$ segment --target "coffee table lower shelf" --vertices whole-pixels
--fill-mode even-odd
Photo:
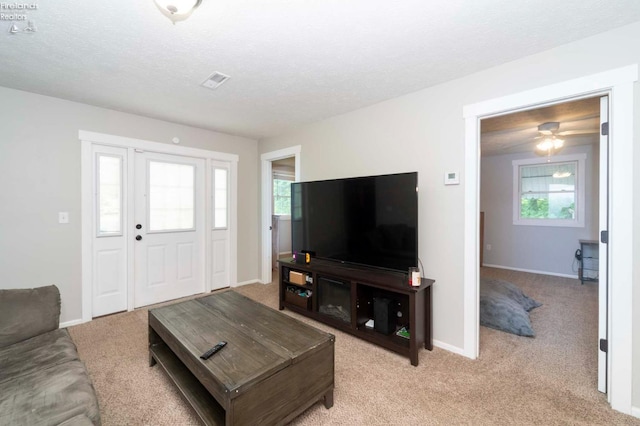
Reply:
[[[150,346],[150,362],[152,366],[155,360],[161,368],[166,372],[169,377],[175,384],[183,397],[194,409],[196,413],[203,423],[207,425],[225,425],[225,410],[180,360],[165,343],[158,343]]]

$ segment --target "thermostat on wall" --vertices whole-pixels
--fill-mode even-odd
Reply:
[[[459,173],[457,172],[447,172],[445,173],[444,184],[447,185],[455,185],[460,183],[459,180]]]

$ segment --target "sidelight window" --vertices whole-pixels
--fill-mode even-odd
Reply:
[[[228,170],[225,168],[213,168],[213,179],[214,195],[213,205],[214,229],[224,229],[228,227],[228,197],[229,193],[228,188]]]
[[[97,157],[97,195],[98,211],[97,236],[113,236],[122,235],[122,169],[123,159],[119,156],[99,154]]]

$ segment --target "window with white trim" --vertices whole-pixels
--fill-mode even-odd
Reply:
[[[517,160],[512,161],[513,167],[514,190],[513,197],[513,225],[583,227],[585,212],[585,166],[586,154],[577,154],[562,156],[551,157],[545,162],[537,159]]]
[[[273,172],[273,214],[280,216],[289,216],[291,213],[291,184],[294,180],[294,175],[280,172]]]

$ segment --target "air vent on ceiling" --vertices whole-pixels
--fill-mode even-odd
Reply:
[[[211,89],[215,89],[225,82],[230,78],[229,76],[218,72],[215,72],[205,80],[202,84],[202,86]]]

